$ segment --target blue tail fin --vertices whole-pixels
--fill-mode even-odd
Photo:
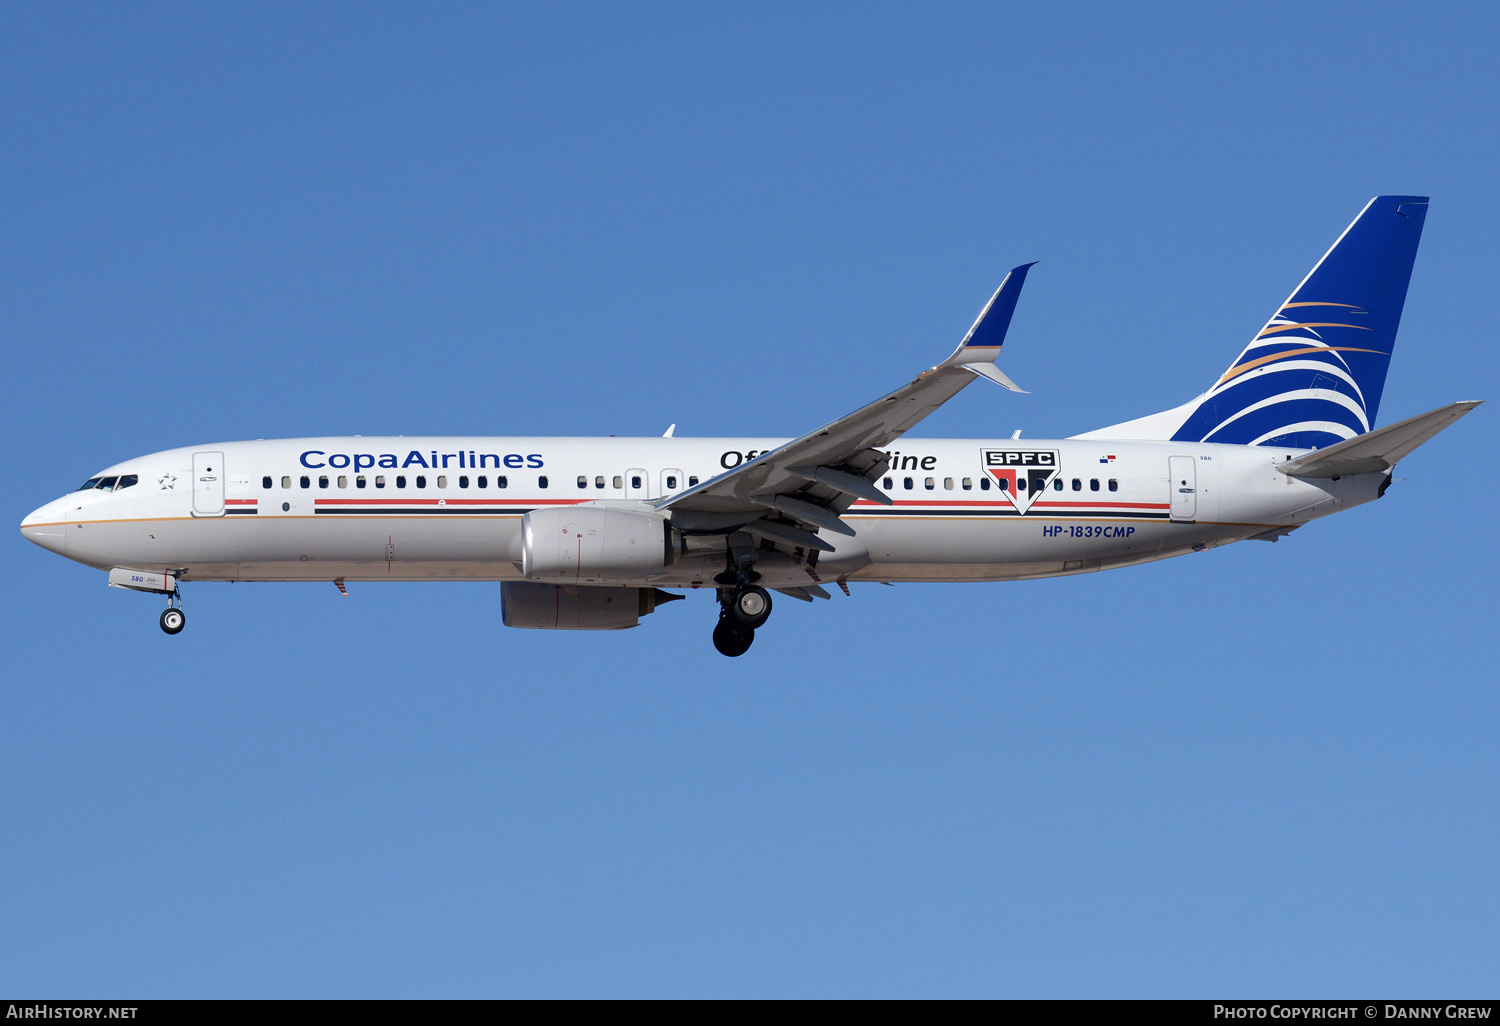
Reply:
[[[1088,434],[1094,437],[1154,437],[1174,440],[1310,448],[1322,447],[1368,432],[1374,425],[1427,207],[1426,196],[1378,196],[1371,201],[1203,397],[1174,410]]]

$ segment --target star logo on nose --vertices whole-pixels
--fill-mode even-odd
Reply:
[[[168,473],[162,476],[159,480],[160,490],[173,490],[176,479],[172,474]]]

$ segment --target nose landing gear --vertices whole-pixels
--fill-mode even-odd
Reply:
[[[185,614],[181,607],[180,587],[175,587],[170,591],[166,593],[168,605],[159,618],[159,624],[163,632],[169,635],[175,635],[181,632],[185,626]]]
[[[176,635],[185,628],[185,616],[182,607],[179,579],[188,572],[188,568],[169,568],[164,571],[117,567],[109,570],[108,587],[148,593],[165,594],[168,608],[159,617],[159,624],[163,632],[169,635]]]

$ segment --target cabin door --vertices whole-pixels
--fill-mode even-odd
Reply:
[[[222,516],[225,511],[225,481],[223,452],[200,452],[193,455],[192,489],[193,495],[193,515],[198,516]]]

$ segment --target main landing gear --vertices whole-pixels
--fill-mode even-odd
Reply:
[[[713,632],[713,642],[716,648],[723,656],[736,657],[745,653],[754,641],[754,630],[725,615],[721,615],[720,619]]]
[[[764,624],[769,617],[772,606],[770,595],[764,588],[747,582],[734,587],[719,588],[721,608],[719,620],[713,632],[713,641],[717,650],[725,656],[736,657],[745,653],[754,641],[755,630]]]

